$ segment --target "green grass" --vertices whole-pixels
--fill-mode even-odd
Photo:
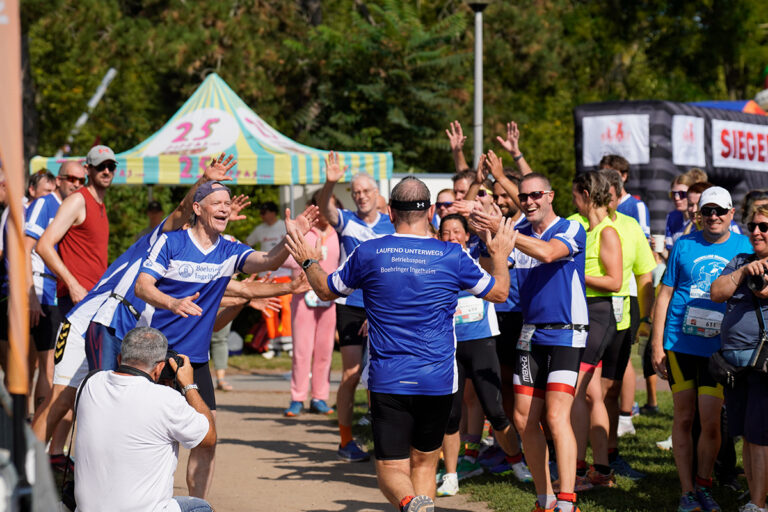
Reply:
[[[242,371],[264,370],[287,371],[291,371],[291,357],[286,353],[283,353],[271,359],[266,359],[259,354],[246,354],[231,356],[229,358],[228,363],[231,368]],[[332,360],[331,369],[334,371],[341,371],[342,367],[340,352],[334,351],[332,355]]]

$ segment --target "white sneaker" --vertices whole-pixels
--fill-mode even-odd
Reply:
[[[458,478],[457,473],[446,473],[443,477],[441,485],[437,488],[436,495],[441,497],[448,496],[453,496],[457,494],[459,490]]]
[[[657,442],[656,444],[658,448],[663,450],[668,451],[672,449],[672,438],[671,434],[668,438],[662,441]]]
[[[512,470],[516,478],[521,482],[532,482],[533,478],[526,464],[522,461],[511,465]]]
[[[748,502],[748,503],[744,505],[739,508],[739,512],[765,512],[765,508],[761,508],[755,504],[751,502]]]
[[[633,425],[632,418],[631,416],[620,416],[619,418],[617,430],[617,436],[621,437],[625,435],[635,435],[636,431]]]
[[[274,358],[276,354],[275,351],[270,349],[266,351],[261,354],[263,358],[268,359],[272,359]]]

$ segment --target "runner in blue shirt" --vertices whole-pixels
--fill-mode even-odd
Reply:
[[[318,200],[318,205],[323,215],[338,232],[341,246],[340,261],[344,261],[362,242],[394,233],[394,228],[388,216],[381,213],[377,207],[379,195],[377,183],[368,175],[363,173],[353,176],[350,185],[353,200],[357,208],[355,212],[343,209],[336,208],[331,200],[334,186],[344,177],[347,167],[342,168],[339,163],[338,155],[331,151],[326,158],[326,181]],[[340,439],[337,456],[346,461],[355,462],[368,460],[369,456],[352,437],[352,423],[355,390],[361,378],[363,354],[366,341],[364,323],[366,318],[363,303],[362,292],[358,290],[346,297],[340,297],[336,302],[336,319],[342,363],[342,376],[337,393],[337,410]]]
[[[455,360],[454,316],[459,291],[465,290],[476,296],[494,302],[506,300],[509,288],[506,260],[514,245],[512,222],[505,220],[497,236],[486,243],[491,256],[492,276],[484,271],[459,245],[437,240],[429,236],[429,222],[434,211],[426,185],[414,177],[405,177],[391,192],[390,215],[396,230],[395,234],[368,241],[358,246],[337,271],[327,276],[317,263],[318,251],[306,244],[301,236],[289,230],[289,250],[306,271],[310,284],[321,299],[328,300],[362,290],[369,326],[369,359],[364,372],[370,392],[373,433],[379,486],[386,498],[401,510],[412,512],[426,512],[434,509],[435,470],[451,407],[452,395],[458,388]]]
[[[708,357],[720,347],[720,328],[726,305],[713,302],[710,298],[710,286],[733,257],[740,253],[751,253],[752,249],[747,237],[728,231],[734,212],[730,193],[721,187],[711,187],[702,192],[698,202],[702,225],[702,230],[680,238],[673,247],[656,301],[651,339],[653,367],[660,376],[670,381],[675,409],[673,421],[673,448],[682,490],[678,511],[686,512],[696,510],[721,510],[711,495],[712,473],[720,444],[720,414],[723,401],[723,387],[713,379],[708,370]],[[698,402],[701,433],[696,449],[692,445],[691,428]],[[697,470],[694,476],[690,455],[694,449],[698,452]]]

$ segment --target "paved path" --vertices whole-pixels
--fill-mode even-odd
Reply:
[[[347,463],[337,459],[338,430],[335,421],[318,415],[304,414],[298,418],[283,418],[282,411],[289,402],[289,383],[284,373],[263,373],[257,374],[233,374],[227,378],[236,390],[228,393],[217,392],[217,422],[218,430],[217,461],[210,500],[217,512],[264,511],[300,511],[391,512],[395,509],[386,502],[377,487],[373,462]],[[484,503],[469,501],[467,496],[459,496],[438,499],[437,510],[453,512],[491,512]],[[177,470],[174,494],[186,495],[186,487],[184,479],[187,453],[183,453]],[[332,376],[332,398],[338,385],[339,373]]]

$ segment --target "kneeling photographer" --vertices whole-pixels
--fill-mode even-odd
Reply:
[[[733,437],[740,435],[744,438],[743,459],[751,500],[742,510],[755,512],[765,509],[768,490],[768,375],[765,370],[768,357],[768,337],[765,331],[765,319],[768,312],[768,236],[768,206],[762,205],[752,210],[749,216],[748,231],[754,254],[739,254],[729,262],[722,274],[711,285],[711,299],[716,302],[728,301],[721,329],[721,355],[725,362],[717,365],[721,367],[731,365],[736,368],[725,368],[733,376],[725,387],[725,399],[729,434]]]
[[[193,368],[186,354],[167,358],[167,339],[158,329],[141,327],[132,330],[123,338],[118,370],[97,372],[82,383],[77,406],[77,426],[75,478],[75,493],[78,512],[128,510],[202,512],[213,509],[201,498],[173,496],[173,480],[178,461],[178,443],[189,449],[199,446],[213,446],[216,442],[216,433],[212,415],[199,393],[193,379]],[[156,384],[167,364],[172,381],[174,372],[177,388]]]

